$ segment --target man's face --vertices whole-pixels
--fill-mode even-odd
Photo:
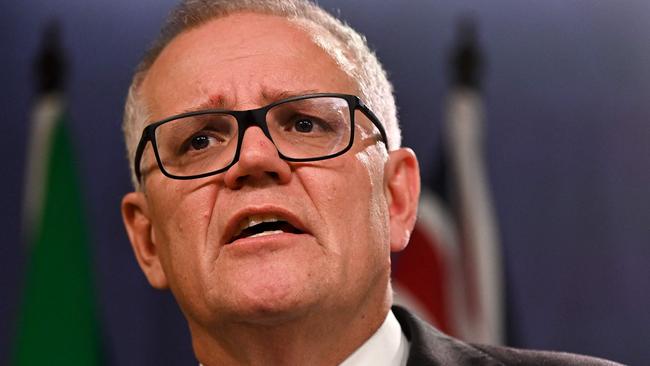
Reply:
[[[227,319],[266,323],[329,309],[354,308],[384,295],[388,285],[389,267],[389,212],[384,175],[385,149],[372,132],[370,123],[357,111],[358,127],[353,148],[342,156],[328,160],[305,163],[292,163],[280,159],[274,146],[256,126],[245,132],[239,161],[225,173],[196,180],[174,180],[166,177],[157,169],[145,169],[144,193],[137,192],[145,235],[150,241],[151,266],[144,271],[156,287],[170,287],[190,323],[214,325]],[[257,108],[287,96],[321,92],[358,94],[355,86],[328,54],[314,44],[305,30],[279,17],[253,14],[235,14],[206,24],[181,34],[168,45],[149,71],[141,89],[153,121],[202,106],[237,110]],[[236,231],[249,220],[278,219],[288,222],[294,228],[233,240]],[[154,162],[150,144],[145,154],[145,165]]]

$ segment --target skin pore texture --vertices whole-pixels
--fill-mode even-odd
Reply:
[[[171,290],[188,322],[197,359],[204,365],[235,364],[259,365],[290,364],[329,365],[340,363],[374,333],[383,321],[392,301],[390,289],[390,252],[404,249],[414,223],[419,192],[419,173],[415,156],[408,148],[387,152],[371,123],[360,112],[356,112],[357,129],[353,148],[339,158],[305,163],[282,161],[273,144],[257,126],[246,130],[239,161],[225,173],[195,180],[175,180],[165,177],[155,166],[143,167],[145,190],[126,194],[121,205],[124,221],[138,261],[150,283],[157,288]],[[280,17],[250,13],[237,13],[204,24],[179,35],[165,48],[142,82],[141,93],[154,121],[201,106],[239,110],[256,108],[285,97],[317,92],[358,94],[356,86],[327,53],[316,45],[305,28]],[[253,215],[275,215],[301,229],[301,233],[279,233],[228,242],[240,221]],[[150,143],[145,152],[145,164],[155,164]]]

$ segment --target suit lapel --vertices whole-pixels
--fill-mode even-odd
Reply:
[[[503,364],[469,344],[453,338],[449,337],[415,316],[405,309],[398,306],[393,306],[392,310],[400,324],[402,329],[410,343],[407,366],[448,366],[455,365],[460,366],[473,365],[481,365],[490,366]]]

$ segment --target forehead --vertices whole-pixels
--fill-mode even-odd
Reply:
[[[307,27],[277,16],[249,13],[239,13],[216,19],[182,33],[170,42],[149,70],[142,86],[147,104],[154,119],[161,118],[218,100],[222,107],[234,109],[256,107],[272,101],[279,95],[299,94],[303,91],[324,92],[356,93],[356,86],[333,58],[313,41],[315,27]]]

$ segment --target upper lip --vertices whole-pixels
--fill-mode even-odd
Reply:
[[[265,206],[261,207],[248,207],[237,212],[227,221],[222,239],[222,243],[227,244],[233,241],[233,237],[239,232],[240,223],[251,216],[257,216],[261,215],[266,216],[274,216],[281,220],[288,222],[291,225],[302,232],[308,233],[308,231],[300,219],[293,213],[285,208],[274,206]]]

